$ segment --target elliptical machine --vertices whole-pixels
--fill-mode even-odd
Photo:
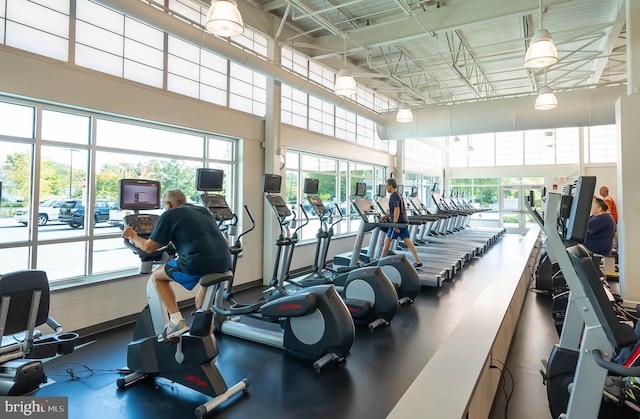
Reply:
[[[295,352],[314,358],[313,366],[316,372],[321,372],[322,368],[331,363],[340,363],[346,360],[355,337],[355,327],[348,310],[333,285],[323,285],[309,288],[303,293],[281,297],[268,302],[262,299],[250,304],[239,304],[232,298],[233,275],[217,284],[213,308],[215,313],[214,326],[216,332]],[[223,171],[214,169],[198,169],[198,191],[213,192],[222,190]],[[231,211],[223,195],[206,193],[201,196],[205,205],[220,223],[224,218],[230,219]],[[242,233],[231,248],[233,268],[242,249],[241,239]],[[253,219],[246,205],[245,209],[253,224]]]
[[[363,268],[349,267],[333,272],[326,269],[326,257],[330,240],[333,235],[333,226],[340,221],[342,217],[328,227],[329,212],[317,195],[318,180],[306,178],[305,183],[305,192],[310,203],[320,218],[321,225],[316,236],[318,240],[316,245],[315,258],[311,274],[299,281],[294,281],[290,278],[289,273],[295,247],[298,241],[298,231],[308,224],[309,219],[303,205],[299,206],[307,220],[304,224],[296,225],[295,213],[291,212],[280,195],[280,189],[265,190],[265,199],[278,221],[281,233],[276,241],[277,250],[273,273],[270,283],[274,290],[271,297],[290,294],[285,285],[285,281],[302,288],[324,284],[335,284],[355,323],[365,323],[371,331],[379,327],[388,326],[398,311],[398,295],[394,286],[380,267],[375,266]],[[279,175],[264,175],[267,177],[280,179]]]
[[[161,376],[214,398],[194,409],[196,417],[201,418],[236,394],[247,391],[249,381],[244,379],[229,389],[215,363],[215,358],[219,353],[215,337],[212,332],[212,324],[213,314],[211,309],[197,311],[191,326],[190,332],[171,340],[159,342],[158,337],[162,332],[168,319],[166,309],[161,303],[150,277],[146,288],[148,304],[139,315],[135,326],[133,340],[128,346],[127,355],[127,364],[132,373],[117,380],[118,389],[123,389],[147,377]],[[135,214],[126,216],[123,220],[126,226],[132,226],[141,237],[149,237],[159,217],[155,215],[141,215],[137,211],[147,209],[156,209],[160,207],[160,182],[154,181],[131,179],[121,179],[120,184],[120,208],[134,210]],[[205,290],[205,307],[212,307],[216,284],[232,279],[232,273],[228,271],[223,273],[213,273],[202,276],[199,283]],[[165,248],[150,255],[143,252],[125,238],[125,245],[147,261],[151,259],[162,260]],[[142,263],[145,267],[150,264]]]

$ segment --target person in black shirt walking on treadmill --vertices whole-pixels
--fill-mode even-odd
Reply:
[[[391,178],[386,181],[387,192],[391,193],[389,200],[389,214],[382,216],[381,221],[389,219],[394,223],[408,223],[403,197],[397,191],[397,181]],[[411,251],[415,259],[414,267],[419,268],[423,266],[416,249],[410,238],[409,232],[407,227],[403,228],[391,228],[387,231],[387,235],[381,257],[384,257],[388,254],[392,240],[401,238]]]

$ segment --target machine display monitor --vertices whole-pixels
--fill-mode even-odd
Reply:
[[[277,194],[280,193],[282,177],[280,175],[272,174],[265,174],[263,177],[263,193],[273,193]]]
[[[367,189],[366,183],[362,182],[357,182],[355,186],[355,195],[358,196],[364,197],[366,194],[366,187]]]
[[[529,204],[531,207],[535,207],[535,197],[534,190],[529,190],[528,200]]]
[[[224,171],[219,169],[205,168],[199,168],[196,172],[196,190],[201,191],[221,191],[223,188]]]
[[[304,181],[304,193],[307,194],[317,195],[318,194],[319,186],[319,179],[311,178],[306,178]]]
[[[576,243],[582,243],[586,236],[590,214],[596,183],[596,176],[582,176],[579,177],[573,190],[573,198],[571,204],[570,212],[567,225],[566,239]]]
[[[400,195],[404,195],[404,185],[399,185],[401,184],[397,185],[397,191]]]
[[[416,186],[412,186],[411,188],[410,197],[417,197],[418,193],[418,188]]]
[[[119,185],[119,208],[123,210],[147,210],[160,208],[161,193],[160,195],[161,186],[159,181],[138,179],[121,179]]]
[[[385,184],[381,184],[379,185],[378,186],[378,194],[376,194],[380,197],[385,197],[387,193],[386,186]]]

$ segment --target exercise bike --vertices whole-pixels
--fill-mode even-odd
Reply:
[[[132,372],[128,375],[117,380],[118,389],[123,389],[147,377],[160,376],[214,398],[194,409],[196,417],[201,418],[236,394],[247,391],[250,382],[245,378],[229,389],[215,363],[215,358],[219,353],[216,340],[212,330],[213,314],[210,308],[213,303],[216,285],[232,279],[233,274],[229,271],[221,273],[212,273],[202,276],[199,283],[205,290],[205,306],[210,309],[196,311],[189,333],[167,341],[159,341],[158,336],[162,334],[165,325],[168,320],[166,308],[162,305],[151,278],[148,280],[146,289],[148,304],[139,315],[135,326],[133,340],[127,347],[127,366]],[[158,209],[160,182],[139,180],[123,179],[120,184],[120,208],[133,209],[136,213],[125,217],[123,221],[125,226],[130,226],[143,238],[149,237],[159,217],[155,215],[142,215],[137,212],[145,205],[138,200],[134,203],[125,199],[135,192],[139,198],[142,194],[150,200],[145,204]],[[125,245],[137,254],[145,258],[147,263],[150,259],[162,260],[167,249],[157,251],[150,255],[143,252],[125,238]]]

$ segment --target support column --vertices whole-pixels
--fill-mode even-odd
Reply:
[[[395,141],[396,145],[396,166],[395,171],[396,175],[395,177],[398,184],[405,185],[405,162],[406,152],[405,154],[406,146],[405,141]]]
[[[286,189],[286,181],[285,172],[282,168],[285,152],[281,145],[281,82],[271,77],[267,77],[265,129],[264,138],[264,161],[265,173],[283,175],[282,190],[282,195]],[[263,202],[264,212],[263,269],[263,283],[267,285],[271,278],[275,261],[275,242],[279,233],[279,227],[270,208]],[[268,56],[278,63],[281,61],[281,51],[279,46],[270,38],[268,42]]]
[[[627,55],[627,95],[640,94],[640,9],[640,0],[626,0],[626,27],[627,43],[626,47]]]
[[[616,120],[618,153],[617,160],[617,179],[618,193],[617,204],[619,215],[618,232],[620,287],[622,296],[629,304],[640,303],[640,261],[634,253],[637,248],[637,238],[640,232],[640,182],[636,181],[640,172],[637,168],[637,158],[640,154],[640,143],[637,139],[637,134],[640,130],[640,122],[637,117],[640,112],[640,58],[640,28],[640,0],[626,0],[627,60],[627,96],[621,97],[616,103]]]
[[[579,141],[578,156],[579,164],[578,171],[579,175],[585,175],[585,152],[584,154],[585,147],[585,132],[590,128],[586,127],[578,127],[579,137]]]
[[[618,145],[617,172],[617,183],[618,189],[617,206],[619,214],[618,231],[620,287],[622,296],[627,303],[640,303],[640,260],[637,256],[638,242],[640,235],[640,183],[638,179],[640,172],[638,168],[638,156],[640,156],[640,141],[637,141],[637,135],[640,130],[640,122],[638,118],[640,111],[640,95],[622,96],[616,103],[616,121]]]

